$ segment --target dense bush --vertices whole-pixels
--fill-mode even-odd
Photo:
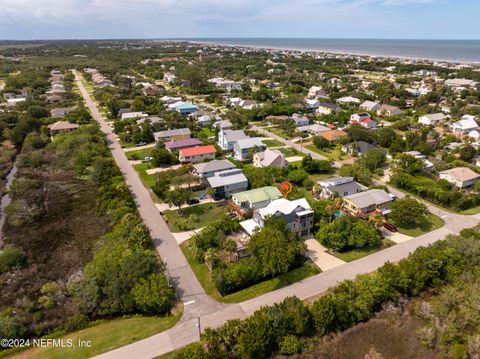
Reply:
[[[16,267],[19,267],[24,265],[26,261],[26,257],[22,251],[16,248],[4,248],[0,253],[0,274],[6,272],[7,272]]]
[[[313,334],[322,336],[335,331],[345,329],[370,318],[387,302],[396,301],[403,296],[415,296],[428,287],[438,287],[456,280],[464,270],[478,267],[480,255],[479,230],[463,231],[463,236],[450,238],[436,243],[432,246],[419,248],[407,258],[397,264],[387,263],[373,274],[360,275],[354,280],[346,280],[314,302],[310,307],[306,307],[302,302],[295,298],[287,298],[282,303],[259,309],[250,317],[244,320],[231,320],[218,329],[206,329],[202,337],[202,346],[195,344],[178,352],[175,358],[266,358],[279,351],[298,349],[299,342],[295,342],[292,337],[307,337]]]
[[[411,192],[439,205],[457,210],[463,210],[480,205],[480,194],[468,193],[454,188],[451,184],[444,180],[436,180],[432,178],[423,176],[413,176],[406,173],[398,173],[390,178],[390,181],[393,185]]]
[[[382,237],[379,231],[369,225],[366,221],[348,216],[344,216],[328,224],[323,225],[316,235],[316,239],[326,246],[333,250],[341,252],[357,248],[375,246],[381,242]]]

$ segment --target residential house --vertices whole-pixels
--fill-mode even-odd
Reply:
[[[446,119],[446,116],[442,113],[437,113],[433,114],[429,114],[425,115],[419,117],[418,122],[420,124],[422,124],[428,126],[435,126]]]
[[[318,183],[322,189],[321,194],[321,198],[328,198],[332,196],[346,197],[364,191],[366,188],[354,180],[354,177],[334,177],[318,181]]]
[[[218,120],[220,121],[216,121],[212,126],[212,127],[220,130],[225,129],[223,130],[229,129],[233,127],[233,124],[228,120]]]
[[[459,188],[465,188],[473,186],[474,183],[480,179],[480,175],[467,167],[457,167],[451,169],[439,172],[439,178],[444,179],[451,183],[455,186]]]
[[[165,147],[169,152],[178,151],[184,149],[203,145],[203,142],[196,138],[186,138],[184,139],[174,139],[167,142],[165,142]]]
[[[180,129],[175,129],[156,132],[153,134],[155,139],[155,141],[161,141],[163,142],[178,139],[190,138],[191,136],[191,132],[189,128],[182,128]]]
[[[364,110],[373,112],[378,110],[381,106],[379,103],[372,101],[367,101],[364,101],[359,107]]]
[[[237,130],[221,129],[218,134],[218,145],[225,151],[232,151],[233,149],[234,143],[238,141],[239,140],[249,138],[244,132],[243,130]]]
[[[305,99],[304,100],[304,106],[306,110],[317,110],[320,104],[320,102],[316,99],[311,99],[307,98]]]
[[[13,107],[17,105],[15,104],[26,101],[26,97],[16,97],[12,98],[8,98],[7,101],[7,106],[9,107]]]
[[[280,217],[285,220],[289,229],[296,234],[302,236],[308,235],[312,232],[314,224],[314,212],[305,198],[303,198],[291,201],[285,198],[280,198],[269,203],[266,207],[255,210],[253,214],[253,218],[242,222],[240,224],[243,230],[250,235],[254,234],[258,230],[262,228],[266,219],[270,217]]]
[[[160,102],[161,101],[164,103],[169,105],[172,104],[182,101],[182,97],[174,97],[168,96],[164,96],[160,98]]]
[[[420,159],[423,161],[424,165],[424,172],[429,173],[433,170],[434,166],[432,162],[428,160],[426,156],[422,154],[418,151],[407,151],[409,152],[404,152],[404,154],[410,155],[418,159]]]
[[[168,105],[169,110],[177,112],[181,114],[186,115],[196,112],[198,110],[198,106],[195,105],[191,103],[182,101],[179,101],[172,104]]]
[[[148,117],[148,114],[143,112],[124,112],[119,116],[121,116],[121,120],[125,120],[134,119],[144,118]]]
[[[54,123],[47,126],[50,135],[52,136],[61,133],[65,133],[73,131],[78,129],[80,126],[76,124],[67,122],[68,121],[58,121]]]
[[[212,145],[208,145],[204,146],[191,147],[179,150],[179,161],[183,163],[183,162],[194,163],[202,162],[207,160],[211,160],[215,159],[216,153],[216,148]]]
[[[251,217],[255,210],[263,208],[270,204],[271,202],[284,197],[278,188],[273,186],[266,186],[268,187],[263,187],[233,194],[230,204],[230,207],[233,208],[238,215],[246,217]]]
[[[341,130],[330,130],[328,131],[324,131],[319,133],[319,137],[320,136],[326,139],[330,142],[336,142],[343,138],[347,137],[348,135],[347,133]]]
[[[367,142],[363,141],[355,141],[357,142],[353,142],[343,145],[342,147],[342,151],[352,155],[361,155],[365,154],[368,150],[375,147],[375,146]]]
[[[241,169],[236,168],[228,170],[216,172],[213,176],[207,177],[208,186],[216,190],[215,191],[214,198],[217,200],[224,199],[229,197],[235,193],[244,191],[248,189],[248,181]]]
[[[378,210],[380,213],[385,214],[389,213],[388,209],[393,200],[392,196],[383,190],[379,189],[373,189],[347,196],[343,198],[344,202],[343,209],[350,214],[355,216],[366,217],[371,213]]]
[[[159,91],[159,89],[158,87],[153,85],[149,85],[149,86],[144,87],[142,91],[145,96],[153,96],[158,95]]]
[[[347,97],[342,97],[337,99],[336,101],[341,104],[360,104],[361,100],[357,98],[350,96],[345,96]]]
[[[401,110],[398,107],[389,105],[382,105],[381,107],[377,109],[377,115],[380,116],[390,116],[399,115],[401,114]]]
[[[60,95],[59,95],[53,94],[55,95],[50,95],[46,98],[48,103],[51,104],[59,103],[63,101],[63,97]]]
[[[304,126],[297,127],[297,131],[304,132],[314,135],[317,135],[322,132],[328,131],[332,130],[330,128],[323,126],[319,124],[315,123],[315,124]]]
[[[316,111],[317,114],[323,114],[328,115],[332,113],[333,112],[339,111],[341,108],[337,105],[332,103],[326,102],[321,102],[320,104],[319,102]]]
[[[170,72],[165,72],[163,76],[163,79],[168,82],[167,83],[171,84],[175,82],[177,80],[177,76],[174,73]]]
[[[467,79],[456,78],[452,79],[449,79],[445,80],[444,84],[448,87],[460,90],[466,88],[474,88],[476,87],[478,83],[473,80]]]
[[[309,119],[306,117],[300,114],[294,113],[291,118],[294,122],[296,127],[305,126],[309,125]]]
[[[228,160],[224,159],[225,160],[214,160],[207,162],[197,164],[193,165],[192,172],[196,175],[202,179],[206,179],[215,175],[215,173],[233,169],[237,168],[235,164],[234,164]]]
[[[313,86],[309,89],[308,96],[310,98],[315,98],[319,96],[323,96],[326,94],[321,86]]]
[[[465,135],[472,131],[480,129],[477,123],[474,119],[470,118],[465,118],[461,120],[449,125],[450,128],[452,132],[459,134]]]
[[[241,139],[236,141],[233,146],[234,156],[237,160],[243,161],[249,159],[251,154],[253,158],[253,151],[257,152],[258,151],[265,151],[266,147],[258,137],[254,137],[252,138],[247,138]]]
[[[50,110],[51,117],[57,118],[59,117],[63,117],[68,114],[74,110],[75,110],[75,107],[65,107],[63,108],[55,108]]]
[[[278,150],[272,150],[267,148],[264,152],[259,152],[254,154],[253,159],[253,165],[256,167],[264,167],[271,166],[279,168],[283,168],[288,165],[282,152]]]
[[[218,88],[224,89],[228,92],[232,92],[230,91],[235,90],[241,91],[242,89],[241,83],[240,83],[230,80],[225,79],[221,77],[216,77],[218,78],[213,78],[206,81],[216,86]]]
[[[350,117],[350,124],[357,124],[361,126],[369,129],[376,128],[377,124],[377,122],[371,119],[371,117],[369,113],[355,113],[357,114],[352,114]]]

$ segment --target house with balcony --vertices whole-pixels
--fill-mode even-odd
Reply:
[[[204,180],[213,176],[218,172],[235,169],[238,167],[234,164],[228,160],[212,160],[212,161],[201,163],[196,164],[192,166],[192,173]]]
[[[343,210],[351,215],[366,218],[371,213],[377,211],[385,215],[389,213],[389,206],[393,201],[393,197],[383,190],[379,189],[372,189],[366,191],[347,196],[343,198],[344,202],[343,206]]]
[[[212,176],[207,178],[208,186],[211,188],[215,189],[214,199],[217,200],[228,198],[233,194],[239,192],[246,191],[248,188],[248,181],[241,169],[236,168],[234,169],[217,172]]]
[[[257,137],[250,138],[240,139],[233,144],[234,158],[240,161],[244,161],[249,159],[253,159],[254,152],[261,152],[266,150],[266,147],[261,140]]]
[[[291,201],[285,198],[280,198],[269,203],[266,207],[255,210],[252,218],[240,223],[240,225],[245,232],[250,235],[254,234],[258,230],[262,228],[266,219],[270,217],[281,217],[286,221],[288,228],[298,236],[305,236],[311,234],[314,224],[314,212],[305,198],[303,198]]]
[[[318,183],[321,189],[320,198],[328,198],[332,196],[346,197],[358,193],[363,192],[367,188],[355,181],[353,177],[334,177],[318,181]]]
[[[218,134],[218,145],[225,151],[232,151],[234,147],[234,143],[238,141],[238,140],[250,138],[245,134],[246,133],[242,130],[235,130],[225,129],[221,128]]]
[[[251,218],[255,210],[263,208],[270,204],[271,202],[284,197],[278,188],[273,186],[264,187],[250,190],[233,194],[229,205],[238,215],[246,217]]]

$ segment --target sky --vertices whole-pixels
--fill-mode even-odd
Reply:
[[[479,24],[480,0],[0,0],[0,40],[56,39],[159,38],[246,37],[309,37],[332,38],[386,38],[409,39],[480,39],[480,28]]]

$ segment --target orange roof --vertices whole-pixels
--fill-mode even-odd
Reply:
[[[180,150],[179,153],[182,157],[187,157],[201,155],[213,153],[216,153],[216,148],[212,145],[209,145],[205,146],[201,146],[188,148]]]
[[[343,131],[339,130],[333,130],[329,131],[325,131],[320,133],[319,135],[323,137],[329,141],[334,141],[346,136],[347,136],[347,133]]]

